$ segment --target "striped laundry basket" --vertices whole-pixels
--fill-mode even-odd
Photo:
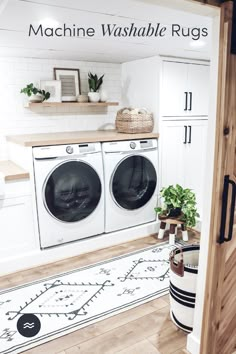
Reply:
[[[198,245],[186,245],[188,246],[177,247],[170,253],[170,313],[172,320],[177,327],[189,333],[193,330],[193,322],[195,305],[196,295],[196,290],[198,270],[198,266],[200,246]]]

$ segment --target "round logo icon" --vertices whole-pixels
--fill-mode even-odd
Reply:
[[[17,324],[17,329],[20,334],[25,337],[32,337],[36,336],[39,332],[41,328],[41,323],[39,319],[36,315],[32,314],[24,314],[18,319]]]

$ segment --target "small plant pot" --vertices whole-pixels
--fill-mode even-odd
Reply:
[[[176,218],[180,216],[181,214],[181,208],[174,208],[176,209],[171,209],[168,215],[166,216],[171,217],[174,218],[172,217]]]
[[[108,95],[106,90],[102,89],[98,92],[100,92],[100,98],[101,102],[107,102],[108,98]]]
[[[99,92],[90,92],[88,93],[89,101],[90,102],[95,102],[93,103],[99,102],[100,98],[100,96]]]
[[[34,103],[41,103],[43,100],[43,95],[39,94],[34,95],[29,96],[29,99],[28,97],[29,102]]]

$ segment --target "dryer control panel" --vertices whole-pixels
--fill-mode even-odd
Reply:
[[[106,142],[102,144],[103,148],[104,153],[124,152],[139,151],[143,151],[151,149],[157,149],[158,145],[157,139],[145,139],[143,140],[122,141],[120,141]]]
[[[143,148],[152,148],[153,146],[153,140],[141,140],[140,143],[140,147]]]

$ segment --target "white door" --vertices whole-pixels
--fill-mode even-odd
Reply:
[[[187,69],[188,65],[182,63],[163,61],[162,86],[162,98],[161,102],[162,108],[161,107],[163,117],[180,116],[184,116],[187,112],[187,98],[188,100],[187,93]]]
[[[183,186],[184,182],[185,154],[185,147],[187,143],[187,123],[184,121],[165,121],[163,123],[160,137],[161,143],[161,148],[160,152],[161,156],[161,188],[172,184],[174,185],[177,183]]]
[[[163,122],[161,134],[161,184],[160,188],[172,185],[179,184],[185,188],[191,188],[196,194],[198,211],[201,214],[203,200],[202,195],[204,178],[205,166],[206,145],[207,127],[207,120],[181,120],[177,121],[167,121]]]
[[[202,116],[208,116],[209,91],[209,77],[210,67],[206,65],[202,65],[188,64],[188,84],[186,89],[188,92],[188,111],[187,115],[192,116],[197,116],[199,119]]]
[[[208,120],[193,120],[186,122],[188,126],[187,143],[185,147],[185,153],[184,186],[190,188],[194,191],[196,195],[198,212],[202,215],[204,181],[205,169],[206,143],[207,141],[207,128]]]

